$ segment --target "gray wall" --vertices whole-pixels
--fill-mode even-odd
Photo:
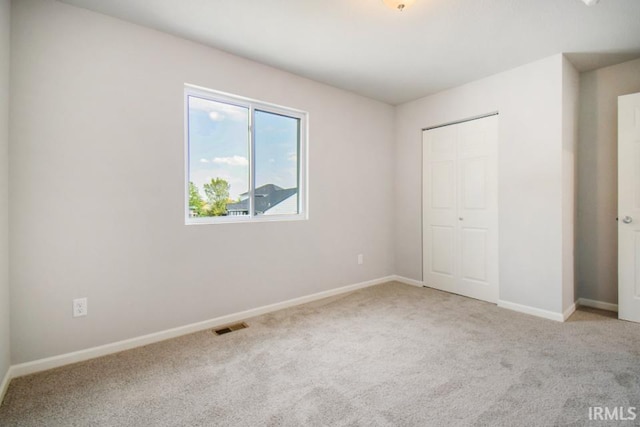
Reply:
[[[9,239],[8,230],[8,159],[9,137],[9,69],[10,33],[10,0],[0,0],[0,383],[1,383],[10,365],[10,336],[9,313],[9,300],[8,243]]]
[[[564,197],[575,197],[563,191],[567,164],[563,164],[562,87],[564,60],[563,55],[557,55],[450,90],[399,106],[397,113],[396,136],[396,270],[399,275],[418,280],[422,280],[421,209],[421,129],[427,127],[488,113],[499,110],[499,210],[500,300],[558,314],[563,312],[563,285],[565,269],[573,270],[573,260],[569,264],[563,255],[563,228],[574,226],[563,218]]]
[[[14,3],[12,14],[12,85],[11,266],[12,362],[19,363],[113,342],[392,274],[394,108],[386,105],[188,41],[50,0],[26,0]],[[184,82],[309,111],[310,115],[310,220],[294,222],[184,226],[183,87]],[[71,317],[72,298],[89,297],[89,316],[77,319]],[[365,265],[356,265],[357,253],[364,253]]]
[[[12,7],[12,59],[11,232],[11,362],[19,363],[113,342],[395,273],[420,281],[422,277],[421,218],[421,128],[498,110],[500,114],[500,300],[558,313],[571,302],[572,170],[575,140],[570,137],[574,98],[576,73],[561,54],[395,108],[184,40],[50,0],[21,0]],[[302,222],[185,226],[183,222],[183,153],[182,84],[190,83],[310,111],[310,220]],[[640,91],[640,64],[639,60],[583,74],[580,83],[577,246],[579,297],[617,303],[616,198],[616,96]],[[9,0],[0,0],[0,207],[0,376],[9,364],[9,318],[7,197]],[[89,317],[71,319],[71,299],[89,296]],[[356,265],[356,254],[365,253],[365,265]]]
[[[617,224],[615,220],[617,216],[617,96],[640,92],[640,59],[581,74],[580,87],[578,170],[578,233],[577,237],[578,297],[616,304],[618,303],[617,234]]]
[[[576,182],[577,166],[578,112],[579,98],[579,73],[566,57],[563,59],[562,78],[562,151],[563,173],[562,219],[563,223],[562,231],[563,235],[562,241],[563,251],[563,272],[562,307],[564,312],[576,302],[575,243],[576,222],[577,188]]]

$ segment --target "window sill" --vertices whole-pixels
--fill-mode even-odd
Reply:
[[[256,223],[276,222],[293,221],[301,221],[308,220],[308,216],[305,214],[299,214],[295,215],[265,215],[250,217],[232,216],[197,218],[185,218],[185,225],[214,225],[223,224]]]

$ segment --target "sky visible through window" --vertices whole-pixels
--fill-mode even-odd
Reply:
[[[203,185],[216,178],[222,178],[230,184],[229,197],[233,200],[238,200],[242,194],[249,190],[249,137],[248,132],[249,108],[189,96],[189,181],[193,182],[204,198]],[[298,120],[293,118],[256,110],[254,122],[256,150],[255,155],[256,188],[266,184],[274,184],[285,189],[298,187],[298,171]]]

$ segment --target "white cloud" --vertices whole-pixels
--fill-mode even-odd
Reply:
[[[200,159],[200,163],[210,163],[210,161],[208,159],[202,158]]]
[[[213,101],[193,96],[189,96],[189,108],[191,109],[203,111],[207,113],[212,121],[219,122],[225,120],[229,120],[241,122],[244,121],[248,121],[248,108]]]
[[[244,166],[248,165],[248,159],[244,157],[236,155],[235,155],[231,157],[217,157],[213,159],[213,162],[217,164],[226,164],[232,166]]]
[[[289,153],[288,152],[288,157],[286,158],[290,161],[295,162],[297,161],[297,153],[293,152]]]
[[[224,120],[224,115],[223,115],[219,112],[215,111],[211,111],[209,114],[210,119],[214,121],[220,121]]]

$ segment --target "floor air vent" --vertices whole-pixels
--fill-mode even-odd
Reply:
[[[243,329],[248,327],[247,323],[242,322],[226,326],[219,329],[214,330],[214,331],[217,335],[221,335],[229,333],[235,331]]]

